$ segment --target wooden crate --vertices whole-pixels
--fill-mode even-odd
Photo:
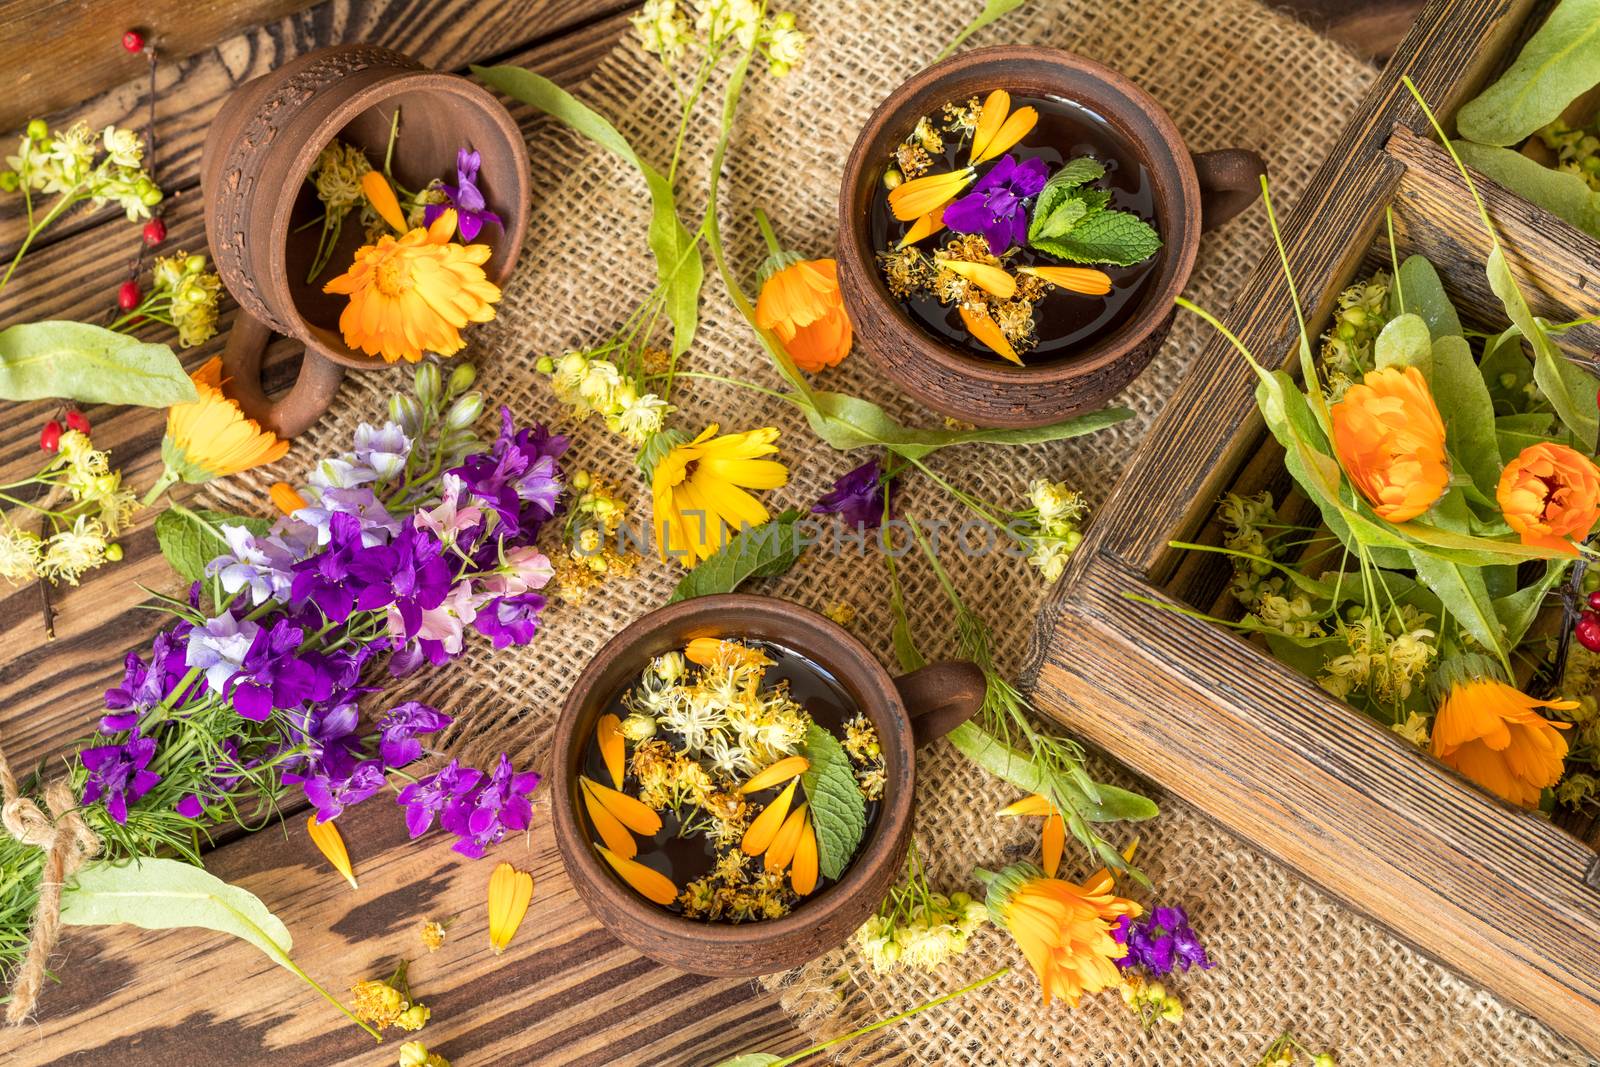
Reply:
[[[1168,542],[1201,540],[1221,492],[1235,485],[1289,484],[1255,410],[1253,373],[1220,336],[1205,348],[1090,531],[1040,625],[1036,698],[1041,709],[1416,947],[1600,1054],[1600,859],[1588,844],[1543,818],[1493,797],[1232,632],[1131,597],[1208,611],[1223,585],[1219,567],[1170,548]],[[1488,242],[1465,187],[1400,79],[1407,73],[1442,117],[1473,96],[1528,31],[1533,1],[1435,0],[1427,7],[1283,227],[1288,257],[1314,332],[1324,327],[1339,292],[1362,272],[1390,205],[1401,255],[1419,251],[1433,259],[1464,318],[1502,324],[1505,315],[1482,277]],[[1600,273],[1600,243],[1480,178],[1513,268],[1539,314],[1564,322],[1597,311],[1589,295]],[[1293,357],[1298,328],[1276,254],[1259,264],[1226,320],[1269,367]],[[1600,351],[1600,329],[1590,325],[1565,339],[1578,350]],[[1266,225],[1259,213],[1233,225]]]

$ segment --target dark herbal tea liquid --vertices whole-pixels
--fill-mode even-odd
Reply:
[[[1161,221],[1155,216],[1153,184],[1131,143],[1105,119],[1082,105],[1054,97],[1012,96],[1011,108],[1036,107],[1040,118],[1031,132],[1007,153],[1020,160],[1043,159],[1052,176],[1066,160],[1089,155],[1105,165],[1107,174],[1093,185],[1113,192],[1108,208],[1132,212],[1161,231]],[[1111,277],[1112,291],[1104,296],[1089,296],[1054,287],[1034,305],[1036,344],[1020,354],[1025,365],[1035,366],[1068,358],[1109,337],[1138,312],[1147,283],[1165,253],[1165,247],[1143,262],[1129,267],[1067,263],[1022,245],[1013,249],[1004,261],[1007,266],[1083,266],[1102,270]],[[936,339],[959,350],[1011,365],[968,333],[954,304],[944,305],[927,293],[893,299],[912,320]],[[876,252],[893,251],[912,223],[897,220],[888,207],[887,191],[879,180],[869,213],[869,239]],[[926,173],[937,173],[964,168],[970,153],[970,138],[944,133],[945,149]],[[953,237],[948,229],[920,241],[919,246],[930,255]],[[937,109],[927,117],[937,126],[942,126],[942,112]],[[986,174],[993,160],[978,166],[978,181]],[[965,196],[976,184],[976,180],[962,191]],[[883,171],[893,162],[885,159]]]
[[[804,655],[776,643],[736,637],[745,645],[762,650],[773,663],[763,674],[762,691],[787,680],[790,696],[805,709],[814,722],[843,742],[844,723],[858,715],[859,708],[832,673]],[[707,835],[694,830],[680,837],[681,819],[669,808],[660,812],[663,828],[651,839],[635,837],[639,848],[636,860],[668,876],[681,892],[689,883],[710,873],[719,852]],[[601,756],[595,731],[591,729],[582,753],[579,773],[607,786],[615,786]],[[637,674],[622,690],[612,695],[605,709],[624,720],[630,713],[622,698],[637,685]],[[866,800],[866,825],[861,844],[865,845],[873,834],[882,802]],[[775,799],[787,783],[749,795],[748,800],[763,807]],[[796,904],[797,908],[816,898],[834,882],[819,872],[816,888]],[[580,799],[578,806],[579,820],[593,842],[601,841]],[[655,736],[679,750],[683,738],[661,727]],[[628,769],[622,791],[636,796],[638,784]],[[764,858],[758,856],[750,858],[748,870],[759,871]],[[675,901],[667,910],[682,914],[682,905]],[[693,820],[694,810],[685,805],[682,815]],[[631,762],[633,743],[629,742],[627,751]],[[798,788],[795,803],[801,800]]]

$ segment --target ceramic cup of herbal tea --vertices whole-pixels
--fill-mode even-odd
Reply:
[[[1041,426],[1105,403],[1146,368],[1167,334],[1177,298],[1193,269],[1202,230],[1219,225],[1254,202],[1265,165],[1254,152],[1237,149],[1191,154],[1161,106],[1128,79],[1093,61],[1062,51],[1033,47],[998,47],[967,52],[924,70],[891,93],[865,124],[846,163],[839,200],[838,262],[841,288],[862,349],[904,390],[938,412],[985,426]]]
[[[911,830],[916,745],[946,733],[978,711],[985,691],[983,674],[969,662],[940,662],[895,679],[850,633],[819,615],[775,598],[730,593],[693,599],[650,612],[607,643],[582,673],[565,703],[555,734],[551,790],[555,837],[579,896],[616,937],[659,962],[696,974],[750,976],[797,966],[846,941],[879,904],[901,872]]]
[[[314,51],[240,87],[227,99],[210,128],[203,151],[202,176],[207,238],[221,278],[241,307],[223,356],[231,393],[248,415],[285,437],[303,431],[328,407],[346,370],[387,367],[385,359],[347,346],[338,321],[348,298],[323,291],[327,282],[349,268],[359,247],[368,242],[359,201],[334,221],[315,184],[326,148],[342,153],[347,202],[360,181],[351,168],[389,168],[389,180],[405,199],[447,183],[459,189],[461,152],[477,152],[479,168],[472,181],[493,220],[473,240],[493,250],[481,269],[494,284],[510,276],[526,230],[529,211],[529,166],[524,138],[504,106],[488,91],[457,75],[429,70],[407,55],[371,45],[345,45]],[[269,400],[261,383],[261,361],[274,332],[302,343],[305,352],[297,380],[284,396]]]

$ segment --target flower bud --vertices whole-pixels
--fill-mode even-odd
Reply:
[[[794,29],[796,23],[796,18],[793,12],[789,11],[777,12],[772,18],[771,22],[773,29],[784,30]]]
[[[1313,1067],[1337,1067],[1337,1062],[1333,1054],[1326,1052],[1315,1055],[1312,1061]]]
[[[27,123],[26,132],[28,138],[34,141],[42,141],[47,137],[49,132],[47,123],[42,119],[36,118]]]
[[[12,170],[0,171],[0,191],[9,192],[16,192],[20,187],[20,177],[16,171]]]
[[[882,181],[885,189],[892,190],[901,185],[904,180],[902,173],[898,170],[894,168],[890,168],[885,171]]]
[[[414,391],[419,402],[425,407],[431,408],[437,399],[441,388],[441,377],[438,365],[432,362],[424,362],[417,368],[414,379]]]
[[[416,400],[412,397],[401,394],[391,394],[388,407],[390,419],[401,427],[408,436],[415,436],[420,429],[421,413]]]
[[[638,713],[632,713],[620,725],[619,730],[626,739],[636,742],[647,740],[655,735],[657,731],[657,723],[652,717]]]
[[[539,357],[535,365],[536,370],[541,374],[548,375],[554,373],[555,367],[555,362],[549,355]]]
[[[430,1010],[424,1004],[415,1003],[395,1017],[394,1024],[402,1029],[413,1032],[419,1030],[429,1021],[431,1014]]]
[[[473,392],[462,396],[453,403],[445,416],[444,424],[447,429],[454,430],[465,429],[473,425],[481,414],[483,409],[483,398],[481,393]]]
[[[160,203],[163,198],[163,192],[151,182],[141,181],[138,187],[139,200],[147,207],[152,207]]]
[[[113,562],[120,561],[124,555],[124,551],[119,543],[112,543],[105,548],[104,553],[106,560]]]
[[[582,492],[587,490],[592,484],[592,475],[586,470],[580,469],[572,475],[570,482],[573,489]]]
[[[476,379],[476,368],[470,363],[461,363],[454,368],[447,384],[447,392],[451,397],[463,393],[472,386]]]

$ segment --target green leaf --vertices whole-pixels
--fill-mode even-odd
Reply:
[[[858,848],[866,828],[865,800],[856,779],[848,756],[836,738],[826,729],[812,722],[808,729],[803,753],[810,764],[801,779],[817,838],[820,871],[829,879],[836,880],[841,876]]]
[[[1091,157],[1077,157],[1067,163],[1045,184],[1036,200],[1028,232],[1028,242],[1032,244],[1043,238],[1059,237],[1065,235],[1091,215],[1103,210],[1110,200],[1110,193],[1103,190],[1078,188],[1105,175],[1104,165]]]
[[[945,736],[962,754],[986,771],[1025,793],[1049,794],[1052,783],[1029,756],[989,734],[976,724],[968,722],[957,727]],[[1092,799],[1076,782],[1054,775],[1054,788],[1068,797],[1085,819],[1099,823],[1148,820],[1159,814],[1159,809],[1149,798],[1106,783],[1094,783],[1099,799]]]
[[[803,517],[798,510],[790,509],[765,523],[737,533],[724,545],[685,575],[669,599],[669,603],[706,595],[733,592],[747,580],[776,576],[785,572],[797,561],[806,546],[795,524]]]
[[[1545,572],[1537,582],[1493,600],[1493,606],[1497,617],[1505,632],[1507,645],[1513,648],[1520,644],[1542,608],[1547,595],[1565,576],[1569,561],[1564,559],[1547,560]]]
[[[1512,327],[1500,335],[1485,342],[1484,355],[1479,362],[1480,373],[1495,403],[1497,412],[1503,415],[1527,411],[1534,399],[1527,388],[1533,380],[1532,365],[1522,347],[1520,331]]]
[[[1483,494],[1492,499],[1497,486],[1502,464],[1496,433],[1493,402],[1466,340],[1458,335],[1441,336],[1432,343],[1433,370],[1430,380],[1433,396],[1445,422],[1448,452]]]
[[[1508,647],[1505,632],[1497,615],[1480,569],[1445,560],[1425,551],[1413,551],[1412,558],[1419,580],[1438,597],[1449,615],[1509,669]]]
[[[154,526],[161,552],[175,572],[186,581],[192,582],[204,579],[206,565],[229,549],[219,530],[224,526],[243,526],[257,536],[264,534],[270,526],[269,520],[210,511],[193,511],[187,508],[171,507],[156,518]]]
[[[1012,11],[1024,5],[1028,0],[986,0],[983,11],[963,28],[940,52],[935,58],[939,61],[950,56],[972,35],[978,32]]]
[[[1391,319],[1382,329],[1374,343],[1374,357],[1378,367],[1415,367],[1429,380],[1432,375],[1432,346],[1430,330],[1427,323],[1419,314],[1407,313]]]
[[[1478,144],[1466,141],[1455,141],[1454,146],[1467,164],[1516,194],[1593,236],[1600,239],[1600,193],[1592,189],[1579,175],[1547,167],[1513,149]]]
[[[1501,300],[1510,319],[1534,347],[1534,381],[1562,420],[1589,452],[1594,452],[1600,433],[1600,412],[1597,408],[1596,391],[1600,381],[1565,358],[1552,341],[1543,323],[1535,318],[1507,265],[1502,248],[1496,243],[1486,261],[1486,271],[1491,288]]]
[[[1128,212],[1107,210],[1093,214],[1064,237],[1030,242],[1041,251],[1066,261],[1129,266],[1142,262],[1160,249],[1162,242],[1155,230],[1136,215]]]
[[[972,443],[1022,445],[1061,440],[1099,430],[1132,416],[1127,408],[1108,408],[1041,427],[1018,429],[980,429],[959,431],[909,428],[899,424],[877,405],[849,394],[814,390],[810,405],[793,393],[789,398],[803,409],[814,432],[835,449],[845,450],[863,447],[885,447],[907,458],[921,459],[940,448]]]
[[[1407,312],[1419,315],[1426,321],[1432,337],[1461,336],[1463,331],[1458,313],[1444,290],[1441,278],[1431,262],[1423,255],[1411,255],[1399,267],[1397,281],[1391,291],[1391,303],[1395,305],[1393,314]],[[1398,306],[1398,299],[1403,295],[1405,306],[1402,310]]]
[[[1464,137],[1484,144],[1505,146],[1519,142],[1561,115],[1569,104],[1600,82],[1600,0],[1562,0],[1526,45],[1506,73],[1473,100],[1462,106],[1457,113],[1457,127]]]
[[[1536,444],[1560,440],[1552,434],[1554,419],[1553,414],[1542,412],[1499,416],[1495,421],[1495,434],[1500,454],[1504,457],[1516,457],[1524,449]]]
[[[72,321],[45,321],[15,324],[0,331],[0,399],[18,401],[59,398],[83,402],[163,407],[197,400],[195,386],[167,345],[146,343],[103,327]]]
[[[665,176],[645,162],[609,121],[545,77],[519,67],[506,65],[486,68],[472,65],[472,72],[490,86],[549,115],[636,168],[644,178],[653,207],[647,240],[656,260],[658,279],[665,294],[665,311],[673,326],[673,356],[688,350],[697,328],[699,298],[705,272],[697,238],[689,233],[678,217],[672,185]]]

